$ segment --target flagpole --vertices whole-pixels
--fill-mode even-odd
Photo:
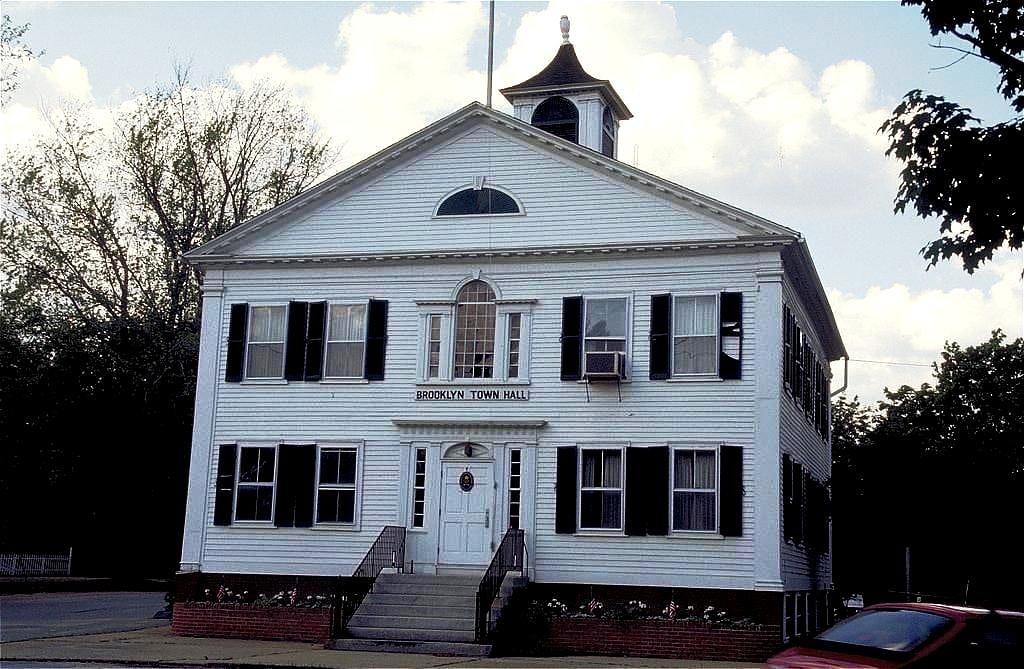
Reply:
[[[486,104],[489,109],[492,105],[492,90],[493,68],[494,34],[494,20],[495,0],[490,0],[489,7],[489,28],[488,51],[487,74],[487,85]]]

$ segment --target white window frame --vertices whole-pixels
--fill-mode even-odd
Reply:
[[[335,301],[328,301],[327,306],[325,330],[323,344],[323,355],[322,366],[323,371],[322,380],[327,381],[341,381],[359,379],[363,379],[366,361],[368,329],[369,299],[361,301],[345,301],[341,300]],[[360,306],[364,307],[363,318],[363,324],[362,355],[359,367],[359,373],[355,376],[328,376],[328,362],[331,343],[351,343],[356,340],[331,340],[331,311],[334,306]]]
[[[423,446],[417,446],[412,449],[411,469],[412,477],[412,494],[410,506],[410,524],[409,526],[411,530],[422,531],[426,529],[427,525],[427,497],[426,493],[429,473],[428,464],[429,449]],[[418,527],[415,523],[416,517],[416,503],[417,492],[421,492],[423,497],[423,506],[422,523]],[[416,482],[419,453],[423,453],[423,463],[424,467],[423,478],[423,485],[419,486]]]
[[[793,602],[794,600],[794,621],[793,625],[794,629],[794,636],[798,637],[803,636],[806,632],[806,598],[804,592],[798,592],[794,594]]]
[[[671,348],[670,355],[671,377],[683,379],[704,378],[718,378],[720,360],[718,355],[714,355],[714,365],[712,371],[687,373],[677,372],[675,367],[676,340],[685,337],[707,337],[711,335],[684,335],[676,333],[676,325],[677,303],[679,299],[713,297],[715,301],[715,325],[714,329],[715,347],[716,353],[721,351],[721,326],[721,306],[720,292],[687,292],[685,293],[672,293],[672,317],[670,325],[671,333]]]
[[[506,347],[505,356],[506,377],[510,379],[519,377],[519,373],[521,356],[520,352],[522,343],[522,316],[521,312],[510,312],[505,316],[506,320],[506,332],[505,343]],[[513,322],[516,318],[519,322],[518,327],[518,336],[513,338],[514,329]],[[511,356],[514,354],[517,356],[515,364],[513,365]],[[515,375],[512,374],[513,366],[515,369]],[[513,352],[513,343],[515,349]]]
[[[517,529],[523,529],[523,510],[524,506],[523,491],[523,478],[525,462],[524,448],[517,446],[507,448],[507,489],[508,493],[506,501],[506,528],[511,528],[512,512],[512,491],[518,491],[519,497],[517,504],[518,508],[515,516],[517,520]],[[513,454],[518,454],[518,474],[513,474],[512,468],[513,462]],[[517,478],[517,481],[513,481],[513,477]]]
[[[464,385],[529,384],[530,375],[532,312],[535,300],[503,300],[493,282],[484,281],[490,285],[496,296],[494,366],[491,378],[454,378],[455,327],[457,302],[453,300],[434,301],[426,300],[418,302],[419,312],[417,372],[416,377],[420,384]],[[517,378],[508,378],[508,338],[510,314],[521,314],[520,330],[519,374]],[[440,362],[437,376],[430,376],[431,319],[436,317],[441,318]],[[471,279],[461,282],[454,292],[456,296],[461,289]]]
[[[362,442],[326,442],[317,444],[315,481],[316,489],[314,498],[313,517],[313,527],[340,529],[358,530],[360,526],[363,454],[364,446]],[[321,457],[324,450],[354,450],[356,455],[354,484],[320,484]],[[328,490],[354,490],[353,501],[353,521],[349,523],[329,521],[320,522],[318,518],[319,499],[321,488]]]
[[[783,600],[782,636],[782,641],[785,642],[790,640],[791,636],[789,632],[790,625],[793,618],[793,611],[791,608],[791,604],[793,597],[791,593],[784,593]]]
[[[585,374],[586,366],[587,340],[617,340],[617,337],[586,337],[586,327],[590,301],[621,299],[626,299],[625,330],[625,342],[623,354],[625,358],[624,365],[624,375],[626,379],[630,379],[631,375],[633,332],[633,293],[593,293],[583,295],[582,334],[580,347],[581,351],[581,369]]]
[[[577,529],[584,533],[620,534],[624,532],[625,508],[626,458],[626,446],[609,444],[578,445],[577,480],[576,490],[577,498],[577,512],[576,516]],[[620,495],[620,511],[619,526],[615,528],[588,527],[582,526],[582,497],[584,492],[595,491],[617,491]],[[616,488],[607,486],[595,487],[583,487],[583,469],[584,451],[611,451],[618,450],[620,454],[620,485]]]
[[[669,516],[670,532],[674,534],[687,535],[694,534],[707,536],[720,534],[720,522],[721,518],[720,509],[721,496],[720,489],[721,465],[720,450],[717,445],[685,444],[671,444],[670,449],[669,498]],[[715,502],[715,526],[712,530],[678,529],[674,528],[674,514],[675,492],[701,492],[706,493],[707,489],[699,488],[675,488],[675,451],[710,451],[714,453],[715,461],[715,486],[714,490]]]
[[[238,451],[235,466],[235,480],[232,504],[232,524],[269,526],[274,524],[277,500],[276,487],[278,479],[279,453],[279,445],[267,443],[247,443],[238,445]],[[269,519],[238,519],[238,493],[241,486],[250,487],[269,487],[272,491],[272,501]],[[273,480],[269,482],[241,482],[242,451],[245,449],[268,449],[274,452]]]
[[[493,283],[477,277],[461,283],[455,293],[455,297],[452,309],[450,347],[450,378],[457,383],[481,383],[492,382],[496,379],[500,379],[499,369],[503,366],[499,344],[505,336],[502,320],[498,315],[498,292]],[[456,372],[456,348],[458,340],[458,317],[460,304],[494,304],[494,322],[491,373],[491,377],[457,377]],[[493,302],[459,302],[459,296],[468,285],[478,281],[485,284],[494,296]],[[470,368],[477,366],[473,364]]]
[[[288,302],[271,302],[267,303],[250,303],[248,306],[243,367],[244,372],[243,379],[247,381],[265,381],[270,380],[275,381],[284,379],[288,324],[289,306]],[[259,308],[283,308],[284,317],[283,332],[284,336],[281,341],[251,342],[251,332],[253,320],[253,310]],[[257,345],[270,344],[280,344],[282,348],[280,369],[280,373],[274,376],[249,376],[250,348],[253,344]]]

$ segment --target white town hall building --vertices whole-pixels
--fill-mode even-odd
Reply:
[[[538,593],[630,598],[637,592],[678,602],[711,603],[780,627],[784,638],[821,626],[831,577],[827,484],[831,471],[828,364],[847,355],[806,245],[799,233],[619,161],[618,128],[633,115],[609,82],[588,75],[578,61],[564,26],[562,47],[542,73],[501,91],[515,109],[513,117],[473,102],[186,255],[202,274],[202,342],[180,579],[200,574],[305,578],[351,576],[383,532],[400,571],[479,582],[504,540],[522,541],[516,560]],[[356,610],[348,623],[353,635],[403,638],[369,613]],[[438,638],[473,640],[473,627]]]

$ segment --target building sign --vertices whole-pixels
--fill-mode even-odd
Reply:
[[[520,386],[510,387],[454,388],[427,388],[417,389],[415,395],[415,401],[461,401],[493,403],[501,403],[511,401],[524,401],[529,400],[529,389]]]
[[[465,470],[460,476],[459,481],[460,489],[465,492],[468,492],[472,490],[474,486],[474,478],[471,472]]]

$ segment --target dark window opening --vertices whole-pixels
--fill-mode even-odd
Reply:
[[[485,187],[480,189],[469,188],[455,193],[444,200],[438,209],[437,216],[508,214],[522,213],[519,207],[513,198],[503,192],[490,188]]]
[[[578,144],[578,126],[579,114],[575,105],[564,97],[552,97],[541,103],[535,110],[531,120],[531,124],[552,134]]]
[[[602,124],[602,138],[601,153],[608,157],[615,158],[615,152],[616,131],[614,118],[609,108],[606,107],[603,113]]]

